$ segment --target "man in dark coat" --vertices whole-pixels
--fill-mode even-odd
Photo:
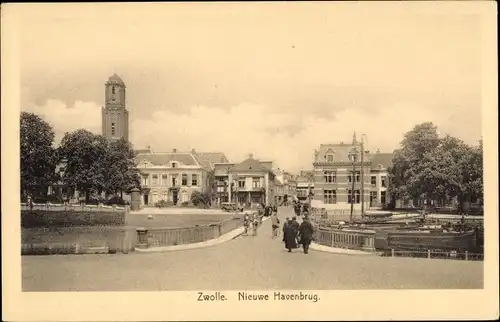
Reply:
[[[303,222],[300,225],[299,230],[300,242],[303,246],[303,250],[305,254],[308,254],[308,250],[313,238],[314,229],[308,218],[304,218]]]
[[[285,248],[288,249],[288,252],[292,252],[292,249],[297,248],[296,239],[297,234],[295,229],[292,224],[292,220],[288,218],[288,222],[285,222],[283,228],[283,239],[285,244]]]

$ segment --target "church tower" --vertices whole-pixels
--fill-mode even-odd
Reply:
[[[108,80],[105,84],[105,106],[102,107],[102,135],[110,141],[114,141],[123,138],[128,141],[129,139],[129,114],[125,104],[125,91],[126,87],[122,79],[118,75],[114,74]]]

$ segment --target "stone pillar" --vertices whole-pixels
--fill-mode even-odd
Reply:
[[[140,209],[141,200],[141,196],[140,191],[138,188],[133,188],[131,191],[131,211],[136,211]]]

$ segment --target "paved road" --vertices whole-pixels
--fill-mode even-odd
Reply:
[[[271,235],[271,224],[269,220],[264,223],[256,237],[242,236],[229,242],[208,248],[162,253],[149,253],[120,255],[22,256],[23,291],[136,291],[191,290],[200,289],[211,290],[306,289],[338,290],[347,289],[439,289],[462,288],[467,289],[483,287],[483,262],[465,262],[450,260],[436,260],[401,258],[385,258],[373,256],[340,255],[316,251],[311,251],[307,256],[298,250],[290,254],[285,250],[280,238],[272,240]]]

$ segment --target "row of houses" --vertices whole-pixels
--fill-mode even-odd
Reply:
[[[269,204],[282,202],[286,196],[294,195],[296,185],[293,176],[289,173],[276,168],[272,161],[265,161],[257,160],[251,155],[240,163],[230,163],[224,153],[218,152],[198,152],[194,150],[187,152],[182,152],[175,150],[168,152],[154,152],[150,149],[136,151],[136,163],[140,172],[142,192],[141,205],[146,206],[154,205],[161,200],[178,204],[189,201],[194,191],[209,192],[213,198],[215,204],[231,202],[250,207],[260,203]]]

